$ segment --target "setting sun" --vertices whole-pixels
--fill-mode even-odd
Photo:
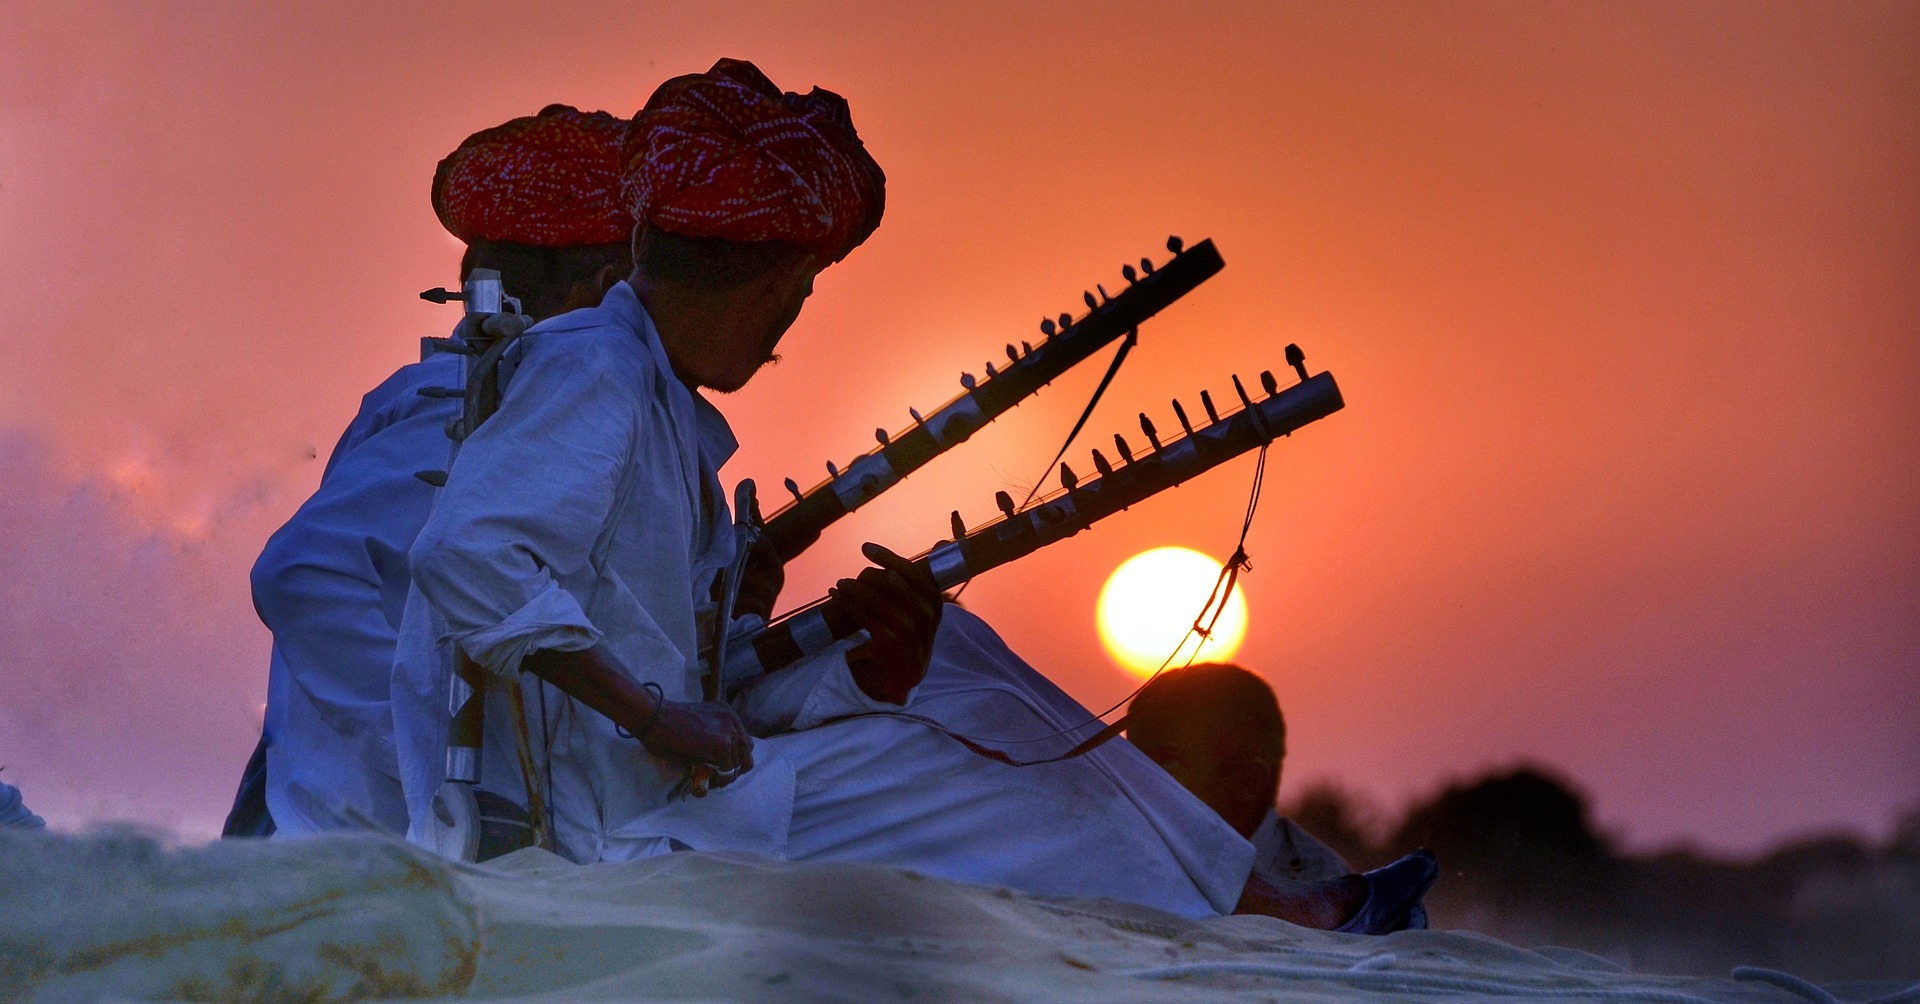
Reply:
[[[1190,661],[1224,661],[1232,658],[1240,648],[1248,619],[1244,589],[1236,589],[1214,629],[1213,637],[1202,642],[1198,637],[1182,639],[1204,605],[1219,576],[1221,562],[1200,552],[1182,547],[1162,547],[1140,553],[1119,565],[1103,586],[1096,605],[1096,621],[1101,643],[1115,663],[1141,676],[1152,674],[1180,647],[1170,665],[1177,666]]]

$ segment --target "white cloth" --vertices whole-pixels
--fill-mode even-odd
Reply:
[[[408,586],[407,552],[432,503],[432,489],[413,472],[445,466],[450,446],[444,423],[458,413],[459,401],[422,397],[419,388],[460,386],[463,363],[459,356],[436,356],[401,369],[368,394],[331,455],[317,491],[268,542],[251,573],[255,610],[274,635],[263,736],[267,753],[267,803],[279,835],[294,836],[358,827],[364,819],[395,835],[405,831],[407,817],[396,770],[388,695],[398,627]]]
[[[1270,881],[1315,881],[1336,878],[1352,873],[1352,869],[1342,856],[1294,822],[1270,809],[1251,838],[1255,851],[1253,872]]]
[[[653,759],[609,721],[517,671],[527,653],[538,650],[584,650],[605,639],[622,668],[638,682],[657,684],[669,701],[698,700],[700,689],[699,644],[710,635],[710,585],[735,548],[717,470],[737,445],[719,412],[675,377],[656,331],[628,284],[610,289],[600,306],[547,319],[521,337],[498,411],[464,442],[411,553],[415,589],[407,604],[391,688],[400,772],[411,817],[422,820],[443,777],[451,645],[523,691],[558,842],[568,856],[580,862],[645,856],[679,846],[783,854],[792,803],[792,771],[775,752],[756,753],[756,766],[740,780],[702,800],[670,798],[684,774],[679,766]],[[878,709],[852,686],[814,686],[848,671],[837,655],[800,668],[810,685],[769,689],[772,705],[749,685],[740,700],[753,720],[792,723],[820,692],[857,695],[840,713]],[[525,793],[502,687],[489,702],[481,787],[525,804]]]
[[[415,818],[423,818],[444,767],[448,642],[508,680],[530,650],[587,648],[604,639],[629,673],[675,700],[696,699],[713,576],[734,552],[717,471],[735,445],[720,414],[674,378],[656,333],[630,288],[622,283],[596,308],[548,320],[524,335],[499,412],[464,444],[412,553],[416,590],[407,605],[392,689],[402,777]],[[521,681],[561,849],[576,861],[633,859],[680,847],[894,864],[944,876],[1060,895],[1117,897],[1193,916],[1230,912],[1251,869],[1252,846],[1137,751],[1119,740],[1081,761],[1018,769],[983,759],[922,724],[884,715],[812,727],[850,714],[893,710],[862,695],[838,653],[742,686],[736,702],[756,733],[799,728],[758,742],[753,771],[703,800],[669,800],[681,770],[652,760],[604,719],[531,678]],[[907,709],[986,738],[1033,736],[1086,722],[1087,712],[1012,654],[977,617],[953,608],[939,638],[934,666]],[[511,798],[525,797],[504,700],[489,703],[481,786]],[[1029,757],[1069,747],[1079,736],[1020,747]]]
[[[797,860],[867,861],[893,864],[949,879],[1006,886],[1030,893],[1129,900],[1192,918],[1232,913],[1252,867],[1253,846],[1131,744],[1118,738],[1077,759],[1018,768],[988,759],[926,725],[895,717],[863,717],[768,740],[791,761],[799,779],[787,856]],[[1063,753],[1101,728],[1089,711],[1016,656],[984,621],[962,607],[946,607],[928,673],[905,709],[1027,762]]]

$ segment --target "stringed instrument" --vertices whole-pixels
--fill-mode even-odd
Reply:
[[[953,537],[914,558],[944,590],[1073,535],[1101,520],[1341,409],[1345,403],[1330,372],[1309,376],[1299,347],[1288,345],[1285,358],[1298,374],[1299,382],[1281,391],[1271,371],[1259,375],[1265,399],[1252,400],[1237,375],[1232,381],[1243,407],[1229,415],[1220,415],[1207,391],[1199,395],[1208,423],[1196,428],[1177,399],[1172,406],[1184,433],[1164,444],[1145,413],[1139,419],[1148,448],[1138,455],[1121,435],[1113,437],[1118,464],[1096,449],[1091,453],[1096,476],[1082,482],[1065,463],[1060,465],[1061,489],[1018,510],[1005,491],[996,496],[1002,517],[969,531],[957,511],[953,515]],[[824,651],[860,630],[847,607],[838,600],[827,599],[788,615],[729,648],[723,675],[729,680],[743,680],[774,671]]]
[[[1040,322],[1044,342],[1036,347],[1026,342],[1006,345],[1007,362],[1003,369],[987,362],[983,381],[963,373],[963,393],[925,417],[911,408],[913,426],[895,435],[876,429],[878,447],[842,468],[828,462],[829,478],[804,494],[792,478],[784,482],[796,500],[768,518],[764,534],[783,561],[790,561],[817,540],[826,527],[870,501],[908,475],[959,443],[1115,339],[1133,333],[1139,325],[1220,271],[1225,264],[1210,239],[1188,247],[1176,236],[1166,241],[1173,258],[1157,268],[1147,257],[1121,269],[1128,286],[1111,297],[1101,285],[1082,295],[1088,311],[1077,319],[1066,313]]]

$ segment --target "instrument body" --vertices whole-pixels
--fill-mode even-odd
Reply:
[[[1225,462],[1339,410],[1345,404],[1331,373],[1306,377],[1301,365],[1302,381],[1280,392],[1269,374],[1262,375],[1270,396],[1255,403],[1242,392],[1244,408],[1137,457],[1112,466],[1095,450],[1096,478],[1078,482],[1063,469],[1064,489],[1016,512],[1003,497],[1004,517],[938,545],[915,560],[929,570],[942,589],[955,587],[982,573],[1021,558]],[[788,616],[731,648],[725,675],[730,681],[772,672],[825,649],[860,630],[847,608],[831,599]],[[1130,457],[1122,441],[1121,456]],[[1211,400],[1202,396],[1211,414]],[[1298,354],[1290,347],[1290,361]]]
[[[1218,272],[1225,264],[1210,239],[1187,247],[1176,240],[1168,241],[1175,257],[1157,269],[1143,259],[1144,274],[1127,267],[1130,286],[1103,301],[1087,293],[1088,312],[1077,320],[1063,316],[1059,325],[1047,320],[1042,329],[1052,334],[1040,345],[1021,353],[1012,344],[1007,347],[1008,362],[1002,370],[988,364],[985,379],[961,378],[966,391],[923,418],[916,413],[914,426],[894,435],[879,434],[881,445],[842,469],[829,465],[831,477],[767,519],[764,533],[783,560],[791,560],[813,543],[827,526],[863,505],[1024,400],[1104,346],[1125,335]]]

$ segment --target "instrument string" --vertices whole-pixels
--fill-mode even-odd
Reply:
[[[1019,508],[1025,508],[1037,496],[1048,477],[1058,466],[1065,454],[1092,416],[1104,394],[1137,343],[1138,329],[1134,328],[1128,332],[1086,405],[1058,451],[1029,489]],[[958,601],[974,580],[970,579],[951,593],[951,601]]]
[[[915,722],[947,736],[978,756],[1013,767],[1037,766],[1074,759],[1091,752],[1122,733],[1129,719],[1124,715],[1060,755],[1022,761],[996,746],[1012,746],[1061,738],[1104,720],[1106,716],[1127,705],[1168,667],[1195,635],[1209,638],[1236,586],[1239,573],[1252,567],[1244,545],[1251,529],[1263,484],[1268,444],[1259,448],[1247,507],[1236,548],[1224,565],[1207,601],[1180,642],[1157,669],[1134,690],[1107,709],[1075,725],[1041,736],[1021,738],[978,738],[961,733],[929,717],[910,712],[864,712],[833,718],[813,726],[819,728],[863,718],[888,717]],[[1198,655],[1199,644],[1181,667],[1189,666]]]
[[[1237,584],[1239,572],[1253,568],[1245,544],[1253,524],[1263,486],[1267,446],[1263,445],[1258,452],[1247,506],[1236,546],[1231,556],[1226,560],[1206,601],[1190,627],[1159,667],[1135,688],[1110,707],[1082,722],[1047,735],[1028,738],[982,739],[974,741],[1012,745],[1056,739],[1103,721],[1109,715],[1126,706],[1143,690],[1170,667],[1191,640],[1198,636],[1201,640],[1181,665],[1182,670],[1191,665],[1206,639],[1210,638]],[[1124,717],[1109,727],[1115,734],[1124,726]]]

